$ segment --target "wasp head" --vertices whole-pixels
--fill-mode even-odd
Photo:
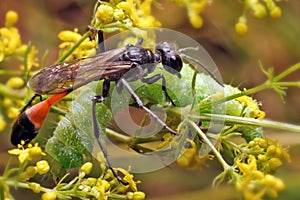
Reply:
[[[175,74],[180,78],[181,76],[179,72],[181,71],[182,67],[182,61],[181,57],[177,53],[174,47],[168,43],[167,42],[163,42],[163,43],[156,45],[155,49],[161,56],[161,61],[165,70],[173,74]]]

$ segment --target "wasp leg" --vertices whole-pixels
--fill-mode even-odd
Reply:
[[[160,79],[162,79],[162,89],[164,92],[167,99],[169,99],[173,106],[177,106],[176,105],[169,95],[167,91],[166,85],[166,81],[164,75],[162,74],[157,74],[153,76],[148,78],[143,78],[140,80],[144,83],[151,84],[156,82]]]
[[[90,40],[95,40],[96,35],[97,33],[98,40],[98,44],[96,48],[96,54],[105,52],[104,35],[102,30],[97,28],[91,27],[93,26],[88,26],[87,30],[91,31],[93,35],[89,36]]]
[[[180,135],[177,132],[172,129],[165,123],[159,118],[150,110],[146,107],[145,107],[140,99],[137,95],[132,89],[129,85],[127,81],[124,79],[120,79],[119,81],[127,90],[130,93],[134,100],[138,105],[138,106],[144,110],[160,124],[171,133],[175,135]]]
[[[110,82],[109,80],[104,80],[103,84],[102,95],[100,96],[94,96],[92,100],[92,114],[93,132],[95,137],[100,148],[103,153],[104,157],[106,160],[107,167],[111,170],[115,178],[117,178],[118,181],[124,185],[128,185],[128,182],[124,181],[117,173],[113,168],[109,160],[107,152],[105,148],[100,139],[100,134],[103,134],[100,129],[99,127],[97,118],[96,113],[96,103],[100,103],[104,101],[106,97],[108,97],[109,94]]]
[[[34,101],[36,97],[39,97],[41,102],[42,100],[42,95],[38,94],[35,94],[28,102],[22,109],[20,113],[23,113],[27,108],[31,106],[32,102]]]
[[[106,51],[105,48],[104,39],[104,35],[102,30],[98,29],[98,33],[97,31],[98,37],[98,44],[96,49],[97,53],[102,53]]]

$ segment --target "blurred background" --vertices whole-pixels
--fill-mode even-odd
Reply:
[[[203,12],[204,26],[197,30],[190,25],[185,8],[179,7],[168,1],[160,2],[164,10],[154,9],[153,13],[162,22],[163,26],[183,33],[195,39],[205,48],[217,65],[223,77],[224,83],[237,86],[241,89],[254,87],[265,81],[266,77],[259,68],[259,60],[266,68],[273,67],[276,74],[300,61],[300,2],[296,0],[288,0],[278,4],[283,12],[282,18],[277,20],[268,18],[261,20],[254,19],[252,16],[248,16],[249,33],[241,38],[234,32],[234,26],[242,12],[243,7],[236,1],[212,1]],[[80,33],[84,32],[90,22],[93,9],[94,1],[76,0],[26,0],[20,1],[0,0],[0,25],[4,26],[5,13],[9,10],[15,10],[19,15],[19,21],[16,26],[20,29],[23,43],[30,42],[36,46],[39,51],[39,58],[43,57],[45,50],[49,52],[45,65],[50,65],[56,60],[59,41],[57,34],[62,30],[78,28]],[[152,173],[136,175],[142,182],[139,189],[146,192],[148,199],[197,199],[201,198],[220,199],[239,199],[232,186],[223,185],[216,189],[210,189],[213,178],[222,170],[218,163],[213,161],[208,161],[206,165],[191,171],[173,165]],[[279,199],[300,199],[299,189],[300,167],[300,138],[299,134],[281,131],[265,130],[269,137],[279,140],[279,143],[290,146],[292,162],[286,163],[284,168],[279,171],[278,176],[286,182],[287,189],[280,193]],[[300,125],[300,101],[299,88],[289,88],[286,92],[285,102],[283,102],[275,92],[271,90],[255,94],[254,98],[263,103],[262,109],[267,113],[267,119],[291,123]],[[7,161],[7,150],[12,148],[9,141],[9,126],[6,131],[1,133],[0,152],[0,166],[1,174]],[[299,80],[300,71],[289,76],[286,80]],[[14,66],[4,66],[8,69],[18,69],[18,65]],[[5,83],[6,77],[0,76],[0,82]],[[166,11],[173,16],[165,15]],[[38,199],[38,195],[31,198]],[[27,195],[32,195],[30,191]],[[25,193],[21,193],[23,198]]]

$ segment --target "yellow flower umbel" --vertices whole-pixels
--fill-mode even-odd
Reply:
[[[119,23],[124,25],[128,28],[134,27],[143,28],[154,27],[158,27],[162,24],[153,16],[151,12],[151,8],[153,0],[143,0],[145,1],[137,0],[127,0],[125,1],[121,1],[116,3],[115,1],[106,2],[102,2],[100,6],[97,9],[95,15],[96,23],[94,24],[99,24],[105,28],[105,26],[114,23]]]
[[[6,84],[3,88],[2,94],[0,98],[0,103],[2,103],[0,113],[6,113],[0,116],[0,131],[4,130],[6,123],[2,120],[6,118],[15,119],[19,114],[19,109],[24,106],[24,97],[28,94],[25,82],[29,77],[32,67],[38,66],[38,59],[36,58],[37,50],[33,45],[29,44],[23,44],[19,32],[18,28],[15,26],[18,21],[18,14],[14,11],[11,10],[6,13],[5,20],[5,26],[0,28],[0,62],[4,62],[11,59],[16,59],[21,62],[19,67],[22,71],[22,73],[17,72],[11,77],[7,80]],[[3,69],[3,74],[5,74],[10,69]]]
[[[248,160],[247,163],[242,163],[238,161],[237,166],[243,176],[242,177],[236,184],[236,187],[238,191],[242,192],[245,200],[256,200],[262,199],[263,196],[266,195],[270,196],[272,198],[276,198],[278,194],[277,193],[285,188],[284,184],[282,180],[272,175],[268,174],[265,175],[264,173],[258,170],[255,156],[251,155],[250,155]]]
[[[289,155],[285,149],[275,142],[268,139],[258,138],[257,137],[247,145],[244,145],[243,149],[244,155],[249,155],[244,158],[237,158],[237,169],[239,170],[240,174],[239,178],[236,180],[235,184],[238,191],[242,192],[244,199],[249,200],[262,199],[263,196],[268,196],[272,198],[276,198],[279,192],[285,188],[284,184],[282,180],[272,175],[281,165],[283,159],[290,161]]]
[[[187,140],[186,144],[187,148],[184,148],[184,151],[176,161],[179,166],[187,168],[192,169],[198,166],[198,164],[200,164],[204,162],[208,157],[202,158],[199,157],[199,150],[193,140]]]
[[[30,144],[29,143],[28,148],[24,148],[24,146],[23,146],[25,143],[23,140],[20,145],[19,145],[17,149],[13,149],[8,151],[8,153],[14,155],[18,155],[19,162],[22,164],[23,163],[26,161],[28,161],[39,158],[41,156],[42,156],[46,155],[38,145],[38,143],[34,143],[36,144],[33,146]]]
[[[6,56],[10,56],[14,54],[17,50],[17,49],[21,47],[21,40],[20,35],[18,29],[14,27],[14,25],[18,20],[18,16],[16,12],[12,11],[8,11],[6,14],[5,20],[5,27],[1,28],[0,29],[0,62],[3,61]]]
[[[60,50],[61,48],[60,55],[64,55],[65,54],[81,40],[83,36],[77,32],[79,30],[75,29],[74,31],[66,30],[62,31],[58,34],[58,38],[63,41],[62,42],[59,46]],[[68,59],[72,60],[78,58],[87,57],[85,56],[90,56],[96,53],[96,46],[95,41],[91,41],[89,38],[85,38],[75,50],[69,55]]]
[[[247,12],[250,11],[255,19],[262,19],[266,17],[269,10],[269,15],[274,19],[278,19],[281,18],[282,13],[281,9],[277,6],[275,2],[279,2],[282,0],[246,0],[241,2],[244,4],[244,10],[243,15],[239,17],[238,21],[235,26],[235,30],[237,34],[242,36],[246,34],[248,30],[248,27],[246,23],[247,22],[246,17]]]
[[[245,108],[250,110],[249,115],[249,117],[257,119],[263,119],[265,116],[266,115],[265,112],[259,109],[259,106],[263,106],[262,105],[261,103],[257,103],[255,99],[254,101],[251,97],[247,96],[242,96],[235,99],[245,106]]]
[[[37,66],[37,60],[35,57],[37,51],[34,46],[26,45],[22,44],[21,37],[18,30],[14,25],[17,23],[18,19],[18,14],[14,11],[9,11],[6,13],[5,22],[5,27],[0,28],[0,62],[2,62],[6,57],[15,56],[22,57],[27,56],[27,66],[25,66],[29,69],[33,66]],[[30,48],[28,52],[27,51],[28,48]]]

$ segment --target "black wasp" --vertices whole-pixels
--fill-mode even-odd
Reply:
[[[95,111],[95,104],[103,101],[108,97],[111,82],[116,82],[117,91],[120,92],[125,88],[131,94],[135,102],[167,130],[173,134],[178,134],[157,117],[154,113],[144,106],[142,102],[129,85],[128,82],[139,80],[145,83],[150,84],[162,80],[162,90],[169,101],[174,105],[175,104],[168,94],[166,87],[166,81],[163,74],[157,74],[147,78],[147,76],[154,71],[157,65],[161,63],[166,71],[181,77],[180,71],[182,68],[182,58],[170,44],[166,42],[161,43],[156,45],[155,51],[141,47],[143,40],[142,38],[134,45],[130,44],[124,47],[103,52],[89,57],[77,59],[70,61],[61,63],[46,67],[32,77],[28,83],[29,88],[36,94],[27,104],[14,124],[12,130],[11,140],[12,144],[17,145],[24,141],[26,145],[37,135],[39,130],[43,124],[49,111],[52,106],[63,98],[69,93],[76,89],[93,81],[103,80],[102,96],[95,96],[92,100],[92,111],[93,129],[94,135],[107,161],[107,165],[117,179],[124,184],[128,184],[123,179],[116,174],[110,163],[106,152],[99,137],[100,132]],[[44,94],[53,94],[52,96],[26,110],[27,107],[31,104],[35,97],[43,95]],[[103,43],[103,31],[98,31],[99,45]],[[122,76],[130,70],[135,70],[128,76]],[[104,50],[104,46],[100,45],[100,49]],[[214,75],[210,74],[214,79]],[[204,69],[209,72],[205,67]]]

